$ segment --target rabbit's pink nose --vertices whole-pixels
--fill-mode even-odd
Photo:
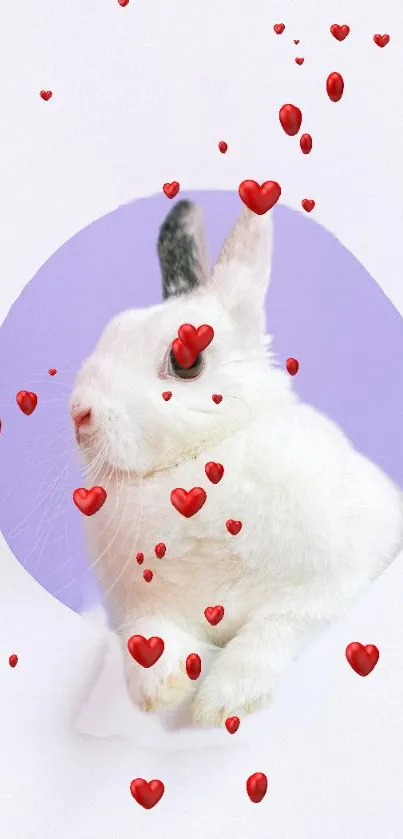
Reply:
[[[89,424],[91,421],[91,409],[76,410],[75,411],[73,407],[72,414],[72,418],[77,432],[80,429],[84,426]]]

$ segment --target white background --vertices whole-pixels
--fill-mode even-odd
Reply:
[[[403,314],[403,168],[401,162],[403,115],[401,100],[403,11],[400,0],[347,0],[341,2],[298,0],[204,0],[200,3],[133,0],[124,9],[114,0],[72,0],[62,3],[24,0],[4,6],[1,22],[0,320],[41,264],[74,233],[123,202],[158,191],[165,181],[179,180],[183,189],[235,189],[243,178],[280,181],[283,202],[297,209],[303,196],[317,200],[314,215],[354,253]],[[398,560],[348,616],[307,650],[288,676],[272,711],[245,721],[233,738],[224,731],[165,733],[157,721],[140,716],[128,706],[119,678],[117,653],[104,658],[108,636],[53,600],[24,573],[2,541],[0,545],[0,835],[12,839],[68,839],[128,839],[134,835],[250,839],[397,838],[402,835],[403,734],[402,693],[402,560]],[[303,157],[297,139],[285,137],[277,121],[278,108],[287,101],[302,107],[303,129],[313,134],[314,152]],[[380,662],[370,677],[360,680],[343,659],[344,648],[352,639],[380,646]],[[168,791],[153,811],[142,811],[127,792],[131,778],[163,778]],[[247,775],[258,770],[267,771],[270,789],[262,805],[251,805],[243,789]],[[325,78],[336,69],[345,77],[345,95],[339,104],[330,103],[325,92]],[[348,22],[352,32],[342,44],[330,37],[329,25]],[[102,667],[107,669],[87,710],[79,711]],[[391,34],[391,42],[382,50],[371,41],[375,32]],[[21,656],[15,671],[7,665],[11,651]],[[221,138],[230,144],[226,156],[216,150]],[[42,88],[54,91],[49,103],[39,99]],[[287,24],[281,37],[272,32],[276,21]],[[74,731],[69,716],[70,710],[81,712]],[[304,56],[305,64],[296,66],[294,56]]]

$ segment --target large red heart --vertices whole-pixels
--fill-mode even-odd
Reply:
[[[375,34],[373,38],[375,44],[382,48],[388,44],[390,40],[390,36],[387,34]]]
[[[181,368],[185,369],[189,369],[194,363],[196,359],[197,355],[192,349],[187,346],[180,338],[176,338],[172,343],[171,348],[173,354],[177,362]]]
[[[343,25],[333,24],[330,28],[331,34],[340,42],[344,40],[348,35],[350,31],[350,27],[347,25]]]
[[[145,668],[149,668],[155,664],[164,652],[164,642],[161,638],[156,636],[148,639],[141,635],[133,635],[128,640],[127,645],[129,652],[135,661]]]
[[[91,516],[98,512],[104,504],[107,498],[107,494],[104,488],[99,486],[96,486],[89,489],[81,488],[74,490],[73,495],[73,501],[82,513],[87,516]]]
[[[163,186],[163,191],[166,196],[170,199],[174,198],[178,193],[180,188],[180,184],[175,181],[171,183],[165,183]]]
[[[224,615],[224,607],[221,605],[212,606],[208,607],[204,610],[204,614],[206,618],[210,625],[215,626],[223,619]]]
[[[214,484],[218,484],[222,478],[224,473],[224,468],[222,464],[214,462],[208,462],[205,466],[205,472],[209,480]]]
[[[37,395],[33,392],[19,391],[16,396],[16,400],[18,405],[23,413],[28,416],[33,413],[37,405],[38,400]]]
[[[214,331],[212,327],[206,324],[201,325],[196,329],[193,325],[185,323],[181,325],[178,330],[178,335],[183,343],[197,354],[204,351],[214,338]]]
[[[246,783],[247,793],[250,799],[254,803],[260,803],[266,794],[267,790],[268,783],[267,778],[265,774],[260,772],[256,772],[248,778]]]
[[[255,180],[243,180],[239,186],[238,191],[240,198],[247,207],[258,215],[263,215],[275,205],[279,199],[281,194],[281,187],[277,182],[267,181],[260,185]]]
[[[205,490],[199,487],[194,487],[188,492],[182,488],[176,488],[171,493],[171,502],[177,511],[185,517],[189,518],[196,514],[203,506],[207,498]]]
[[[157,779],[152,780],[149,782],[141,778],[137,778],[132,781],[130,785],[130,790],[133,797],[143,808],[150,809],[158,803],[164,794],[165,788],[163,783]]]
[[[347,660],[354,671],[361,676],[366,676],[373,670],[377,663],[379,658],[379,649],[374,645],[367,645],[365,646],[358,642],[353,642],[348,645],[345,652]]]

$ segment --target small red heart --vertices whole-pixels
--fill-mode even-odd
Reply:
[[[226,527],[228,531],[231,535],[237,535],[240,531],[242,527],[242,523],[241,521],[229,519],[226,523]]]
[[[263,215],[275,205],[279,199],[281,194],[281,187],[277,182],[267,181],[260,185],[255,180],[243,180],[239,186],[238,191],[240,198],[247,207],[258,215]]]
[[[213,394],[212,397],[213,402],[216,404],[220,404],[223,398],[222,395],[218,394]]]
[[[178,330],[178,335],[183,344],[196,355],[204,351],[214,338],[214,331],[212,327],[206,324],[202,325],[196,329],[193,325],[185,323],[181,325]]]
[[[353,642],[348,645],[345,652],[347,660],[354,671],[360,676],[365,677],[373,670],[377,663],[379,658],[379,649],[374,645],[365,645],[365,646],[358,642]]]
[[[247,780],[246,785],[247,793],[250,799],[254,803],[260,803],[265,796],[267,791],[268,782],[265,773],[257,772],[250,776]]]
[[[304,133],[306,134],[301,135],[300,140],[300,147],[302,151],[304,154],[308,154],[311,152],[312,148],[312,138],[310,134]]]
[[[207,498],[205,490],[199,487],[194,487],[188,492],[181,488],[174,489],[171,493],[171,502],[177,511],[185,517],[189,518],[196,514],[203,506]]]
[[[220,141],[218,144],[219,151],[223,154],[226,153],[226,152],[228,148],[228,144],[224,141]]]
[[[288,373],[293,376],[297,374],[299,369],[299,361],[294,358],[288,358],[286,362],[286,368]]]
[[[164,784],[160,780],[156,779],[152,780],[149,782],[141,778],[137,778],[130,783],[130,790],[133,797],[144,809],[151,809],[159,802],[163,795],[165,790]]]
[[[195,653],[188,654],[186,661],[186,670],[188,677],[192,680],[196,680],[200,676],[201,670],[201,660],[199,655]]]
[[[180,189],[180,184],[175,181],[171,183],[165,183],[163,186],[163,191],[168,198],[171,199],[175,197],[178,193]]]
[[[163,543],[159,543],[155,546],[154,551],[157,558],[161,559],[165,556],[166,550],[166,545]]]
[[[94,486],[88,490],[84,488],[79,488],[73,491],[73,500],[80,511],[87,516],[92,516],[100,510],[106,501],[107,494],[104,488],[99,486]]]
[[[165,400],[163,401],[168,401],[170,400],[172,396],[172,392],[170,391],[166,391],[162,393],[162,398]]]
[[[49,91],[43,90],[41,90],[40,93],[40,97],[45,101],[47,101],[51,99],[53,95],[52,91],[48,90]]]
[[[330,31],[334,38],[340,42],[344,40],[348,35],[350,31],[350,27],[347,25],[342,25],[334,24],[330,26]]]
[[[13,668],[15,668],[18,662],[18,657],[16,654],[12,654],[9,658],[9,666]]]
[[[335,72],[329,75],[326,82],[326,88],[329,99],[334,102],[338,102],[342,97],[344,89],[344,81],[342,77],[339,73]]]
[[[37,405],[38,399],[37,395],[33,392],[19,391],[16,396],[16,400],[18,405],[20,409],[24,414],[28,416],[32,414],[35,409]]]
[[[373,37],[375,44],[382,48],[388,44],[390,40],[390,36],[387,34],[375,34]]]
[[[147,569],[146,568],[143,572],[143,577],[146,583],[147,582],[148,583],[152,581],[153,577],[153,573],[151,570]]]
[[[205,466],[205,471],[206,475],[210,481],[214,484],[218,484],[221,480],[223,476],[224,472],[224,468],[221,463],[212,462],[208,462]]]
[[[299,108],[291,104],[284,104],[279,111],[279,119],[283,129],[288,136],[294,136],[299,132],[302,122],[302,113]]]
[[[141,565],[144,561],[144,553],[142,552],[138,552],[136,555],[136,560],[139,565]]]
[[[193,365],[195,361],[197,356],[197,352],[189,348],[179,337],[173,340],[171,347],[172,352],[178,364],[184,369],[189,369]]]
[[[295,45],[299,44],[300,40],[299,39],[295,39],[294,42]]]
[[[304,62],[304,58],[302,57],[298,57],[294,59],[296,60],[294,61],[298,64],[296,65],[302,65]]]
[[[224,616],[224,606],[218,605],[213,607],[212,606],[208,607],[204,610],[204,614],[206,618],[210,625],[215,626],[220,623]]]
[[[240,719],[236,716],[232,716],[234,717],[230,717],[225,720],[225,726],[227,730],[230,734],[236,733],[238,729],[240,724]]]
[[[304,210],[309,213],[314,209],[315,205],[315,201],[311,199],[304,199],[300,202]]]
[[[124,7],[128,5],[129,1],[130,0],[118,0],[119,5],[122,7]]]
[[[276,34],[282,34],[285,28],[285,25],[282,23],[277,23],[279,24],[275,24],[273,28]]]
[[[164,642],[160,637],[154,636],[148,639],[141,635],[133,635],[128,639],[127,646],[130,654],[136,662],[145,668],[151,668],[159,659],[164,651]]]
[[[51,376],[53,376],[57,374],[57,369],[55,368],[51,368],[48,370],[48,374]]]

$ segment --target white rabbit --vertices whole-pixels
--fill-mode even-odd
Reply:
[[[101,484],[107,491],[107,501],[99,512],[86,520],[94,562],[111,619],[123,642],[128,686],[133,699],[149,710],[178,704],[193,693],[193,718],[205,725],[220,725],[228,716],[244,714],[270,698],[279,676],[309,634],[321,624],[341,614],[355,596],[393,560],[403,542],[403,509],[401,493],[379,468],[355,450],[337,426],[313,408],[301,403],[291,389],[291,377],[273,364],[264,332],[264,301],[271,259],[271,217],[244,209],[210,276],[199,209],[186,200],[175,205],[160,231],[159,250],[166,301],[151,308],[124,312],[111,321],[77,378],[71,404],[77,439],[88,468],[88,485]],[[183,323],[212,325],[215,337],[189,371],[178,366],[170,347]],[[164,654],[147,670],[131,659],[126,642],[133,635],[160,636],[165,642]],[[187,519],[170,503],[172,489],[204,487],[208,498],[198,513]],[[202,654],[213,645],[220,648],[211,667],[195,682],[187,677],[184,663],[191,652]],[[204,469],[209,460],[224,465],[224,476],[217,485],[209,482]],[[203,616],[207,606],[223,605],[225,617],[214,627]],[[243,522],[239,535],[230,535],[225,526],[229,518]],[[162,541],[167,549],[164,559],[156,558],[153,547]],[[155,572],[151,584],[143,580],[144,567]],[[144,566],[136,564],[136,552],[145,553]],[[224,397],[218,405],[211,399],[214,393]],[[168,402],[162,398],[163,391],[173,392]]]

